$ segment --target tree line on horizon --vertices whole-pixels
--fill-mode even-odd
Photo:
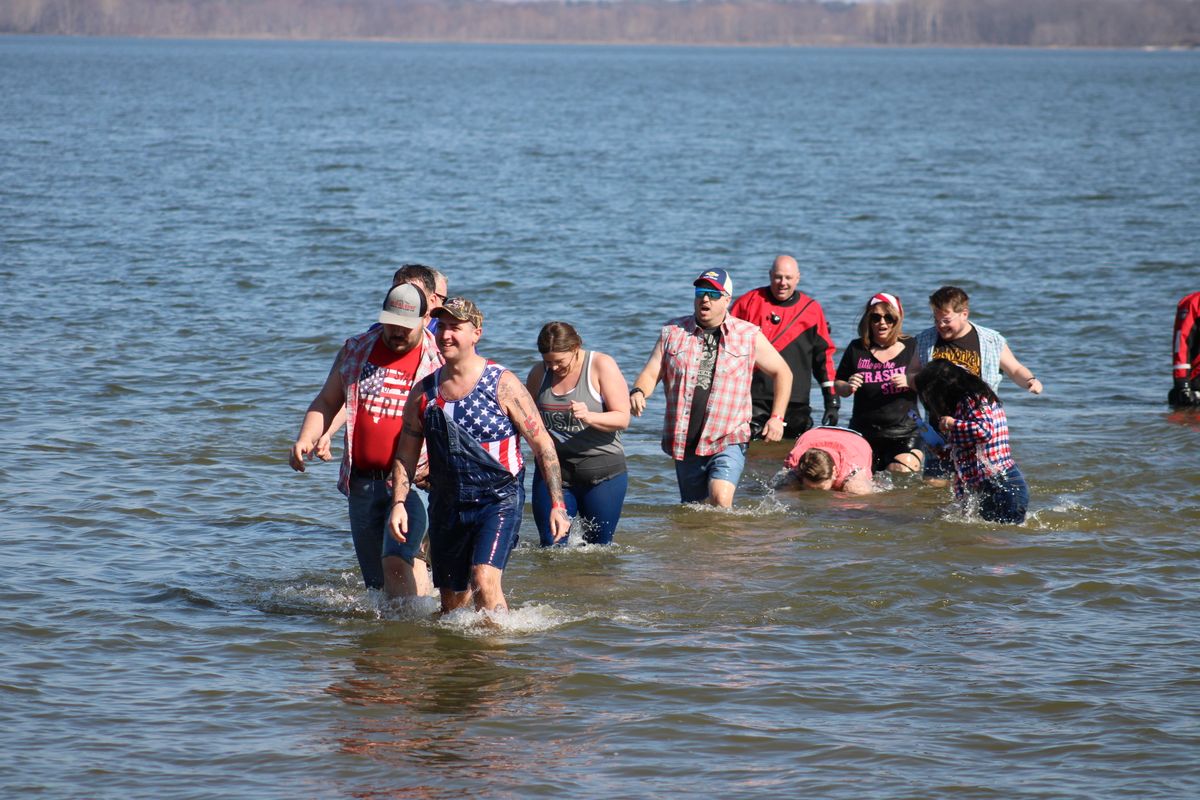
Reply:
[[[0,33],[88,36],[309,39],[382,39],[411,41],[775,45],[896,45],[1078,47],[1200,47],[1200,0],[877,0],[857,3],[810,0],[637,0],[567,2],[549,0],[8,0],[0,4]]]

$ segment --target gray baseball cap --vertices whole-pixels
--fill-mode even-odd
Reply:
[[[411,284],[406,283],[391,288],[386,297],[378,319],[379,323],[394,325],[407,328],[418,328],[423,327],[427,308],[427,302],[424,295],[418,288]]]

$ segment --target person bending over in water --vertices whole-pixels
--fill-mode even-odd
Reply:
[[[581,338],[570,324],[557,321],[545,324],[536,340],[543,362],[532,367],[525,385],[536,403],[558,453],[567,515],[585,518],[584,540],[590,544],[610,544],[620,518],[628,483],[625,456],[620,434],[630,423],[630,403],[627,384],[615,360],[600,352],[583,350]],[[544,477],[539,468],[535,471],[532,487],[532,505],[542,547],[556,544],[550,525],[552,504]]]
[[[872,450],[866,439],[860,433],[842,428],[821,426],[809,430],[799,438],[785,461],[785,466],[789,471],[788,475],[800,488],[810,490],[840,491],[852,494],[867,494],[875,491],[871,478]]]
[[[916,387],[921,400],[928,411],[931,423],[935,425],[945,438],[954,473],[953,488],[955,497],[961,501],[972,495],[978,498],[980,516],[987,521],[1018,524],[1024,521],[1029,501],[1028,487],[1011,454],[1006,413],[992,388],[982,379],[948,361],[938,359],[925,366],[916,377]]]

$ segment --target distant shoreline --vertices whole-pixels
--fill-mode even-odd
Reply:
[[[642,47],[739,49],[941,50],[1014,50],[1086,52],[1090,51],[1171,52],[1200,52],[1200,45],[1052,45],[923,43],[915,44],[856,42],[805,42],[795,43],[708,41],[585,40],[501,39],[468,38],[454,39],[391,37],[336,37],[260,35],[148,34],[89,34],[19,33],[0,31],[0,38],[122,40],[201,42],[264,42],[450,45],[600,47]]]
[[[1013,0],[873,0],[861,2],[799,0],[457,0],[240,0],[236,4],[201,0],[8,0],[0,5],[0,34],[242,41],[351,41],[466,44],[747,47],[880,47],[1191,50],[1200,48],[1200,2],[1189,0]]]

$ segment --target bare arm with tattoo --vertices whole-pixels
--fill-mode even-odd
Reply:
[[[419,458],[424,437],[423,422],[419,414],[420,394],[414,391],[410,393],[403,411],[401,432],[394,449],[392,463],[393,504],[389,518],[388,527],[390,535],[398,541],[405,542],[408,526],[407,514],[404,503],[409,493]]]
[[[555,542],[567,536],[571,522],[566,513],[559,462],[553,439],[543,426],[541,416],[530,393],[510,371],[502,374],[497,389],[497,399],[517,430],[529,444],[542,476],[545,481],[551,501],[550,525]]]

